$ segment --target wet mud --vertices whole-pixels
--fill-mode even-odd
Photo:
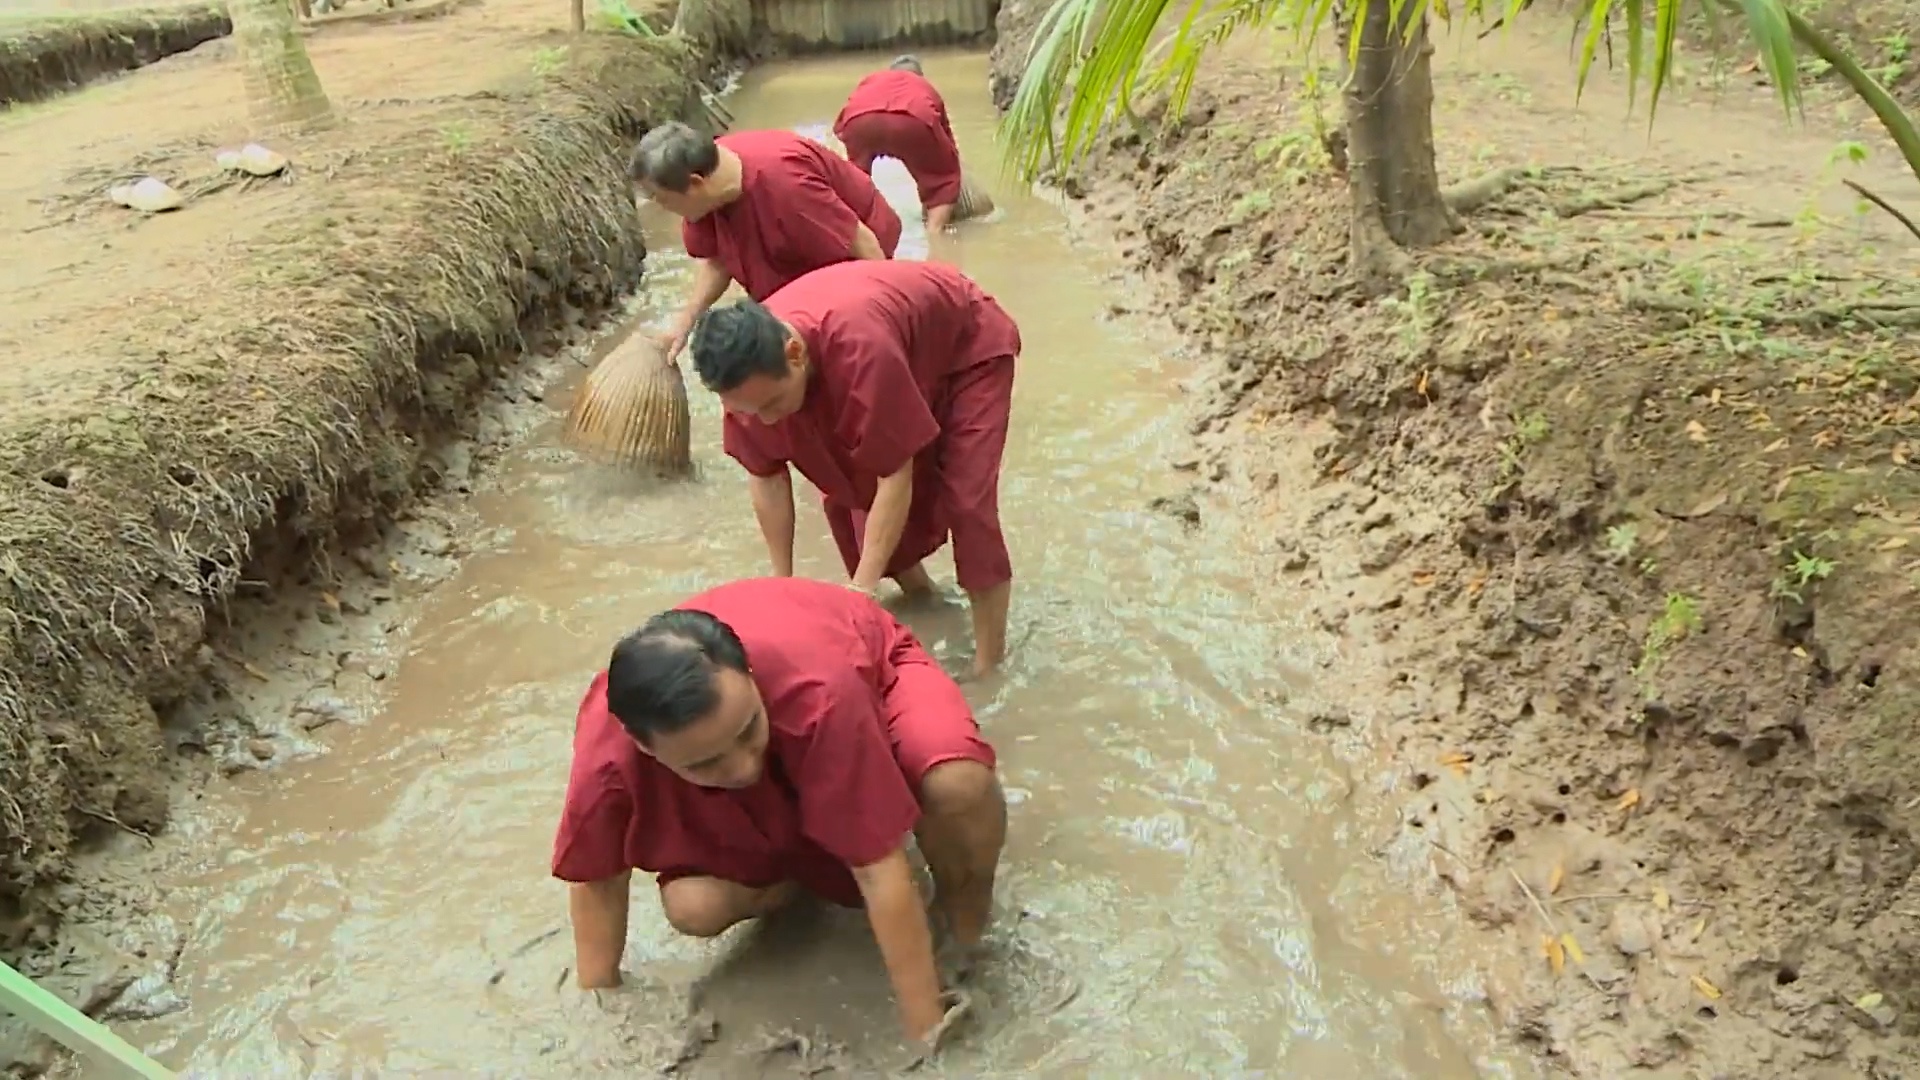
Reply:
[[[222,685],[179,724],[231,775],[187,794],[164,837],[125,836],[82,868],[70,937],[119,974],[78,991],[150,1053],[193,1075],[585,1075],[609,1070],[717,1077],[887,1074],[908,1065],[872,940],[858,914],[806,906],[707,944],[672,935],[639,885],[623,990],[586,996],[571,986],[563,889],[545,874],[579,693],[617,635],[693,590],[763,569],[739,471],[720,455],[714,402],[695,394],[696,483],[647,482],[587,463],[558,441],[568,392],[594,354],[615,344],[582,329],[490,394],[479,438],[444,452],[447,494],[410,512],[397,535],[345,558],[325,586],[241,597],[214,648]],[[1192,361],[1163,324],[1134,316],[1126,284],[1049,201],[998,191],[999,219],[963,232],[951,255],[1019,317],[1027,343],[1003,490],[1018,576],[1009,668],[967,690],[1002,758],[1013,823],[988,953],[969,986],[973,1007],[931,1075],[1280,1074],[1439,1078],[1533,1076],[1530,1062],[1499,1047],[1446,900],[1409,890],[1376,808],[1393,773],[1362,744],[1323,738],[1350,708],[1353,686],[1329,682],[1339,649],[1269,577],[1226,503],[1186,492],[1181,390]],[[743,125],[821,130],[868,62],[837,60],[756,71],[730,105]],[[992,117],[982,56],[931,57],[968,153],[990,155]],[[649,281],[615,334],[658,320],[683,284],[672,219],[649,215]],[[944,603],[901,613],[944,660],[966,641],[966,613],[951,593]],[[832,579],[839,567],[818,515],[802,509],[799,571]],[[913,218],[910,181],[883,165],[881,186]],[[926,253],[911,224],[907,256]]]
[[[1179,518],[1222,499],[1259,525],[1257,564],[1341,650],[1333,671],[1359,694],[1315,724],[1330,741],[1377,744],[1390,756],[1399,820],[1384,845],[1455,895],[1484,936],[1475,951],[1499,1023],[1551,1069],[1580,1077],[1910,1077],[1920,1061],[1913,953],[1920,767],[1905,737],[1916,699],[1913,430],[1920,351],[1909,328],[1916,254],[1892,220],[1860,209],[1840,180],[1912,194],[1914,183],[1858,109],[1811,86],[1811,129],[1785,130],[1767,88],[1703,74],[1664,100],[1649,140],[1620,77],[1595,78],[1577,112],[1563,41],[1541,19],[1506,37],[1444,41],[1435,72],[1442,179],[1462,182],[1504,170],[1528,177],[1466,215],[1463,235],[1417,260],[1403,292],[1371,303],[1349,287],[1347,180],[1319,150],[1316,123],[1338,121],[1333,66],[1277,37],[1242,37],[1211,55],[1185,115],[1150,138],[1119,134],[1070,184],[1076,216],[1142,274],[1141,308],[1166,313],[1206,348],[1189,400],[1192,488],[1163,504]],[[1858,288],[1901,310],[1890,322],[1804,319],[1800,311],[1867,304]],[[1002,8],[999,56],[1014,59],[1037,4]],[[1666,298],[1693,287],[1705,306],[1679,318]],[[1866,155],[1837,168],[1834,138]]]

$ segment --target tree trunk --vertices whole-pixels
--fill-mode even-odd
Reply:
[[[573,33],[583,33],[586,27],[584,0],[571,0],[570,7],[570,25]]]
[[[1397,22],[1387,0],[1366,2],[1357,59],[1348,75],[1344,97],[1348,143],[1348,175],[1352,206],[1350,268],[1356,281],[1371,292],[1396,288],[1407,265],[1402,248],[1430,247],[1451,238],[1461,227],[1446,202],[1437,175],[1432,119],[1433,93],[1431,66],[1432,49],[1424,14],[1416,14],[1417,5],[1406,4]]]
[[[300,35],[292,6],[284,0],[231,0],[229,10],[251,118],[260,127],[306,124],[329,117],[331,108]]]

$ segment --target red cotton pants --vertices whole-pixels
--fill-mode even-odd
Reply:
[[[962,184],[961,166],[957,149],[945,133],[910,115],[892,112],[870,112],[850,119],[837,134],[846,148],[850,160],[863,171],[871,174],[874,160],[879,157],[892,157],[902,162],[914,180],[923,212],[937,206],[959,203]]]
[[[885,575],[897,576],[935,553],[951,538],[958,584],[967,592],[982,592],[1012,579],[1012,567],[998,513],[998,484],[1009,426],[1015,357],[1002,356],[964,370],[950,381],[943,403],[936,413],[942,431],[935,444],[914,461],[914,496],[907,523]],[[824,501],[825,515],[849,576],[858,568],[867,512]]]

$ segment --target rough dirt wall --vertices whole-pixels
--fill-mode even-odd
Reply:
[[[231,23],[221,5],[194,5],[181,7],[132,9],[95,15],[51,16],[0,21],[0,106],[38,101],[103,77],[133,70],[231,33]]]
[[[423,484],[422,451],[463,426],[472,395],[514,358],[527,330],[552,322],[564,307],[595,310],[637,285],[645,253],[622,158],[646,125],[693,114],[698,104],[685,77],[711,60],[676,40],[594,36],[575,42],[534,87],[445,102],[446,128],[426,120],[414,137],[362,147],[301,189],[303,205],[233,254],[214,286],[189,301],[129,298],[127,323],[109,331],[125,354],[120,385],[40,402],[33,423],[0,431],[0,748],[0,946],[45,938],[57,913],[44,909],[44,886],[57,883],[87,828],[157,829],[165,820],[170,770],[160,735],[164,715],[205,672],[207,615],[266,566],[301,566],[337,536],[376,527]]]
[[[1199,448],[1181,463],[1270,523],[1270,572],[1312,602],[1310,618],[1353,641],[1354,709],[1320,722],[1330,738],[1365,740],[1401,773],[1402,844],[1420,851],[1493,939],[1493,1007],[1513,1033],[1575,1076],[1905,1077],[1920,1069],[1919,757],[1910,735],[1920,707],[1915,435],[1920,429],[1920,306],[1907,271],[1778,208],[1731,205],[1703,163],[1652,176],[1586,161],[1504,172],[1459,239],[1420,264],[1403,295],[1369,304],[1346,289],[1347,195],[1281,70],[1262,71],[1205,95],[1156,142],[1117,142],[1067,185],[1164,293],[1164,309],[1206,348],[1192,422]],[[1002,58],[1025,55],[1003,23]]]

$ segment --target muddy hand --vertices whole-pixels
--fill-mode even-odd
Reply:
[[[658,335],[658,341],[664,358],[669,366],[678,366],[678,357],[686,346],[691,334],[692,325],[684,320],[677,319]]]
[[[972,1013],[972,998],[966,991],[955,989],[943,993],[942,1000],[946,1008],[941,1020],[914,1047],[914,1056],[906,1068],[911,1069],[917,1068],[931,1061],[950,1037],[959,1023]]]

